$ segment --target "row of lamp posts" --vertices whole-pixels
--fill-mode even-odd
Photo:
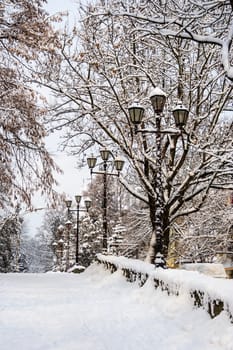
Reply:
[[[165,260],[163,256],[163,233],[164,199],[163,194],[162,171],[161,134],[181,135],[187,122],[188,115],[188,111],[180,102],[173,111],[173,115],[177,129],[166,129],[162,130],[161,123],[166,99],[166,95],[160,88],[155,88],[150,95],[150,99],[155,115],[155,129],[138,128],[142,124],[145,111],[144,107],[137,102],[131,105],[128,109],[131,123],[135,126],[135,134],[140,133],[146,134],[151,133],[155,133],[156,153],[156,161],[157,167],[154,181],[156,185],[155,214],[154,216],[156,232],[156,245],[155,250],[156,254],[155,265],[157,267],[165,267]],[[107,176],[119,176],[124,166],[124,161],[117,156],[114,160],[115,168],[117,172],[108,172],[108,164],[111,153],[108,149],[105,148],[99,151],[102,159],[103,171],[96,171],[94,170],[97,164],[97,157],[93,156],[87,158],[87,163],[91,174],[103,174],[103,227],[102,246],[103,252],[107,252],[108,223],[107,225]],[[80,208],[81,196],[75,196],[77,208],[71,210],[72,200],[65,201],[68,211],[68,215],[74,211],[77,213],[76,250],[76,265],[79,261],[79,215],[80,211],[88,211],[91,205],[91,201],[87,200],[85,202],[85,209]]]
[[[76,209],[71,209],[72,204],[72,200],[66,200],[66,205],[68,212],[68,218],[70,218],[72,212],[76,212],[76,241],[75,260],[75,264],[78,265],[79,263],[79,230],[80,212],[85,211],[87,213],[91,206],[91,200],[88,199],[84,200],[85,206],[85,208],[81,208],[80,205],[82,197],[81,195],[76,195],[75,197],[76,205]]]
[[[103,162],[103,171],[95,171],[93,170],[97,164],[97,158],[93,156],[88,158],[87,161],[91,174],[102,174],[103,176],[103,228],[102,251],[107,253],[107,239],[108,235],[107,214],[107,176],[118,176],[123,168],[124,161],[117,156],[114,160],[114,165],[117,172],[107,172],[108,164],[111,152],[107,148],[100,150],[100,154]],[[84,200],[85,207],[81,209],[80,205],[82,197],[80,194],[75,196],[76,205],[76,209],[71,209],[72,205],[72,200],[67,200],[65,201],[68,212],[68,218],[67,225],[68,231],[72,227],[68,227],[71,223],[71,213],[76,211],[76,238],[75,261],[75,265],[79,265],[79,234],[80,212],[84,211],[88,212],[91,206],[91,200],[88,199]],[[63,259],[62,258],[63,247],[64,243],[63,239],[59,239],[58,243],[52,243],[59,246],[58,249],[59,260]],[[61,260],[59,264],[61,266]]]

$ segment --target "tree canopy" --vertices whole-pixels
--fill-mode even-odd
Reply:
[[[233,0],[221,1],[178,1],[174,0],[146,1],[143,0],[138,2],[124,1],[108,1],[107,13],[119,17],[127,17],[133,19],[136,24],[136,28],[144,35],[161,36],[165,38],[179,38],[186,41],[191,41],[195,43],[204,44],[210,50],[214,47],[218,53],[218,63],[219,67],[230,80],[233,81],[232,50],[232,38],[233,40],[232,20]],[[111,8],[113,3],[117,3],[117,7]]]

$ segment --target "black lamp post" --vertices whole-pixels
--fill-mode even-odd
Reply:
[[[92,170],[95,168],[97,162],[97,158],[93,156],[87,158],[87,163],[90,170],[91,174],[102,174],[103,176],[103,206],[102,204],[103,210],[103,236],[102,247],[103,251],[107,251],[107,238],[108,234],[107,215],[107,176],[110,175],[115,176],[119,176],[121,171],[122,170],[124,165],[124,161],[118,157],[117,156],[114,160],[114,164],[115,168],[117,171],[117,173],[110,172],[107,172],[107,167],[110,155],[110,151],[105,148],[100,150],[100,155],[103,161],[102,163],[103,165],[103,171],[96,171]]]
[[[60,271],[64,271],[63,262],[63,251],[64,241],[61,237],[58,241],[58,249],[59,263]]]
[[[143,129],[139,130],[138,127],[143,120],[144,112],[144,108],[137,101],[129,107],[129,113],[131,122],[135,125],[135,133],[141,132],[144,133],[155,133],[156,153],[156,159],[157,169],[154,181],[156,185],[155,214],[154,222],[155,226],[156,243],[155,250],[156,253],[155,264],[156,267],[165,267],[165,260],[163,254],[163,231],[164,199],[163,194],[162,171],[161,139],[161,134],[163,133],[180,134],[183,128],[187,121],[188,115],[188,111],[180,102],[178,105],[173,111],[173,116],[175,120],[176,127],[178,127],[179,131],[175,130],[173,131],[161,130],[161,120],[166,100],[166,94],[159,88],[155,88],[152,92],[150,96],[150,100],[154,110],[155,116],[155,130],[147,129]]]
[[[76,209],[71,209],[72,201],[73,200],[66,200],[66,203],[65,201],[68,211],[68,218],[70,218],[70,216],[71,212],[75,212],[77,213],[76,220],[76,250],[75,259],[76,265],[78,265],[79,259],[79,224],[80,220],[79,219],[80,215],[80,211],[87,211],[90,209],[91,205],[91,200],[88,199],[84,200],[85,206],[85,208],[80,208],[80,204],[82,197],[81,195],[76,195],[75,197],[76,205]]]

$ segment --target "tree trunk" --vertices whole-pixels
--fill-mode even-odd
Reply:
[[[150,204],[150,216],[152,227],[152,233],[146,258],[145,260],[146,262],[154,264],[155,259],[157,252],[158,254],[157,248],[156,231],[157,233],[156,220],[156,208],[155,201],[151,199],[149,202]],[[162,223],[162,228],[163,226],[162,235],[162,245],[163,247],[161,252],[166,260],[167,257],[170,238],[170,233],[169,214],[166,210],[163,212]]]

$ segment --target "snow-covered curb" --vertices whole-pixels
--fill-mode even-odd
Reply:
[[[97,261],[102,264],[112,272],[120,269],[128,281],[133,282],[137,282],[141,287],[149,277],[154,281],[155,287],[167,292],[169,294],[177,295],[186,294],[190,296],[195,307],[202,307],[209,313],[211,317],[214,317],[223,311],[227,313],[232,323],[233,321],[233,296],[232,292],[233,284],[231,280],[219,279],[203,275],[196,271],[190,271],[175,269],[166,269],[166,270],[159,268],[155,269],[154,265],[137,260],[123,257],[112,256],[97,254]]]

